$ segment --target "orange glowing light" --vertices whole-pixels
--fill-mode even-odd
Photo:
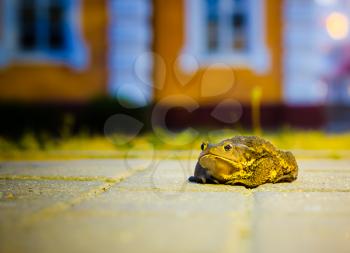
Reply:
[[[349,30],[349,21],[347,17],[345,15],[338,12],[333,12],[327,17],[326,22],[326,28],[329,35],[332,39],[336,40],[340,40],[346,38],[348,34]]]

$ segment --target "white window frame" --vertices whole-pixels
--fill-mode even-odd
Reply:
[[[238,68],[247,68],[251,69],[257,73],[266,73],[270,68],[270,57],[266,43],[265,36],[266,36],[265,25],[265,0],[246,0],[248,5],[251,24],[248,28],[248,35],[250,46],[249,50],[245,52],[241,51],[230,50],[226,52],[213,53],[206,50],[206,21],[204,1],[202,0],[185,0],[186,15],[185,28],[185,45],[181,53],[192,55],[197,59],[200,66],[207,66],[218,63],[223,63]],[[224,2],[228,0],[220,0]]]
[[[88,64],[88,48],[83,39],[80,21],[81,21],[80,11],[81,9],[81,0],[70,0],[67,13],[67,31],[64,32],[69,41],[68,49],[63,52],[37,51],[27,52],[20,49],[18,45],[17,14],[16,12],[18,4],[18,0],[2,0],[2,6],[0,6],[0,18],[1,19],[0,25],[3,24],[1,28],[2,33],[0,39],[0,68],[3,68],[14,62],[24,64],[40,64],[45,63],[62,64],[67,65],[76,70],[82,70],[86,68]]]

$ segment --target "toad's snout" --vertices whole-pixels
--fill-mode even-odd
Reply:
[[[209,155],[205,155],[203,156],[199,159],[199,161],[200,165],[204,168],[208,170],[215,170],[216,166],[216,160],[218,160],[213,157]]]
[[[221,157],[209,154],[201,157],[200,156],[199,163],[200,165],[207,170],[210,175],[218,179],[220,179],[224,178],[229,175],[230,175],[236,171],[236,169],[232,164],[232,162],[228,161],[228,160]]]

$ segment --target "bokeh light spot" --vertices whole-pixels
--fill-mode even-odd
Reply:
[[[135,85],[129,84],[125,84],[118,89],[117,93],[117,97],[120,104],[124,107],[130,109],[134,108],[143,107],[147,105],[149,101],[148,102],[146,98],[142,91]]]
[[[340,40],[346,38],[348,34],[349,30],[349,22],[348,18],[344,14],[337,12],[332,12],[326,19],[326,28],[329,35],[332,39],[336,40]]]
[[[164,85],[165,81],[166,73],[166,65],[164,59],[158,54],[151,52],[146,52],[136,57],[134,68],[135,74],[139,80],[146,84],[150,86],[158,89],[162,89]],[[154,73],[154,77],[152,77],[153,72],[152,69],[158,70]],[[154,78],[154,81],[151,79]]]
[[[198,70],[199,69],[199,65],[197,60],[194,56],[187,54],[181,54],[176,60],[174,64],[174,70],[175,76],[180,84],[184,86],[185,85],[189,83],[190,81],[194,76]]]
[[[104,135],[112,142],[117,145],[125,145],[135,139],[140,132],[144,125],[143,123],[136,119],[130,116],[123,114],[114,114],[107,119],[104,125]]]
[[[243,111],[242,107],[240,103],[233,99],[225,99],[217,105],[211,114],[214,118],[222,122],[226,123],[230,123],[232,124],[236,122],[241,118]]]

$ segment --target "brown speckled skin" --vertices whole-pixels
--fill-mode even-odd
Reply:
[[[266,183],[292,182],[297,178],[298,172],[298,166],[292,153],[283,151],[277,149],[269,142],[260,137],[252,136],[237,136],[233,138],[225,140],[215,145],[205,145],[203,150],[200,155],[195,169],[194,176],[189,177],[189,181],[200,183],[215,183],[220,184],[243,185],[249,188],[253,188]]]

